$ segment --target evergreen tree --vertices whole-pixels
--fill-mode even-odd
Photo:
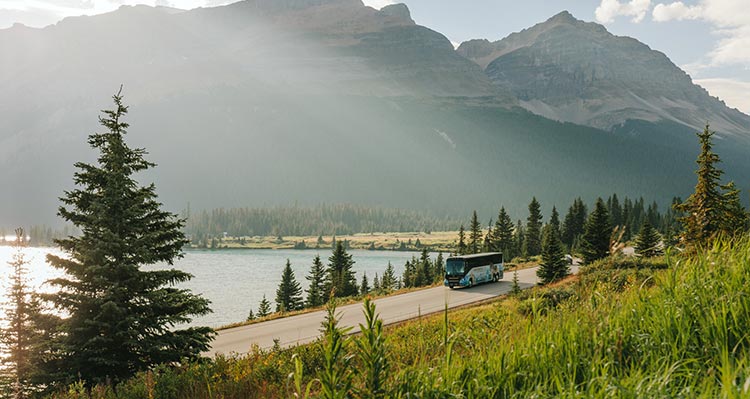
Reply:
[[[423,286],[432,284],[433,280],[433,266],[429,256],[427,249],[423,249],[420,256],[419,265],[419,277],[418,286]]]
[[[561,226],[559,216],[559,214],[555,206],[553,206],[549,224],[556,230],[558,239],[561,233]]]
[[[306,305],[309,307],[315,307],[324,305],[328,299],[328,295],[326,291],[325,281],[326,277],[326,270],[318,254],[313,260],[313,264],[309,274],[306,278],[309,282],[309,286],[306,291],[307,295]]]
[[[527,219],[526,230],[526,235],[524,244],[524,256],[529,257],[539,255],[541,251],[541,237],[542,219],[541,208],[539,203],[534,196],[529,206],[529,215]]]
[[[360,286],[360,295],[364,296],[366,295],[370,292],[370,288],[366,273],[364,271]]]
[[[469,239],[469,250],[471,254],[475,254],[480,252],[482,244],[482,230],[478,218],[476,211],[474,211],[470,224]]]
[[[561,237],[562,242],[572,251],[578,238],[583,234],[587,215],[587,210],[585,205],[580,198],[576,198],[569,209],[562,226]]]
[[[514,252],[513,250],[515,256],[523,256],[523,250],[525,246],[525,231],[522,224],[521,220],[517,220],[516,227],[514,231]]]
[[[373,291],[376,293],[381,293],[382,291],[380,280],[377,273],[376,273],[374,278],[373,281]]]
[[[609,252],[610,241],[613,229],[609,220],[609,215],[605,203],[600,197],[596,203],[595,208],[587,220],[581,240],[581,251],[583,256],[584,262],[588,264],[596,260],[604,258],[608,256]]]
[[[64,321],[64,333],[56,344],[61,348],[64,378],[68,382],[82,380],[88,385],[99,383],[115,384],[157,364],[178,362],[188,358],[195,358],[208,349],[214,332],[208,327],[174,328],[180,324],[189,322],[193,316],[210,313],[207,300],[175,286],[190,280],[192,275],[178,270],[143,271],[140,266],[161,263],[171,264],[182,255],[181,248],[188,242],[182,232],[184,222],[171,213],[161,210],[153,184],[141,187],[132,175],[156,166],[144,159],[145,150],[129,148],[123,140],[128,124],[122,121],[127,111],[120,93],[114,95],[115,109],[105,111],[100,121],[107,132],[89,135],[88,143],[100,153],[96,164],[77,163],[74,181],[79,188],[65,192],[58,215],[78,228],[82,235],[54,241],[66,256],[47,255],[47,260],[53,266],[65,272],[65,276],[51,281],[60,291],[46,297],[69,316]]]
[[[458,237],[458,241],[457,248],[456,250],[458,255],[463,255],[467,253],[467,247],[465,241],[465,232],[464,227],[465,226],[461,225],[459,230]]]
[[[681,221],[684,227],[682,239],[686,245],[702,245],[721,231],[722,220],[724,219],[724,199],[720,191],[719,183],[723,172],[716,166],[720,161],[719,156],[712,151],[713,146],[712,139],[714,132],[710,132],[708,124],[702,133],[697,133],[701,146],[701,152],[696,162],[700,166],[696,172],[698,180],[694,193],[683,203],[675,208],[685,213]]]
[[[563,247],[558,235],[558,231],[551,224],[544,227],[542,246],[542,263],[537,271],[537,275],[543,284],[547,284],[563,278],[568,275],[570,271],[564,252]]]
[[[445,263],[444,258],[442,252],[440,252],[437,257],[434,263],[433,268],[433,282],[438,283],[444,281],[445,272],[444,267],[445,269]]]
[[[417,260],[413,257],[412,260],[407,260],[404,267],[404,271],[402,277],[402,282],[405,287],[417,287]]]
[[[268,316],[271,314],[271,305],[264,294],[259,306],[257,314],[258,317],[261,318]]]
[[[653,228],[648,220],[645,220],[636,239],[635,246],[635,252],[644,257],[652,257],[661,255],[662,251],[659,245],[661,238],[658,232]]]
[[[609,198],[608,203],[608,211],[610,214],[610,222],[613,227],[619,226],[623,225],[622,215],[623,211],[616,193]]]
[[[246,321],[251,321],[256,319],[256,317],[252,309],[251,308],[246,319]]]
[[[23,250],[27,244],[26,235],[23,229],[16,229],[16,240],[11,243],[15,250],[8,264],[11,268],[9,277],[10,283],[6,296],[9,300],[5,304],[3,321],[5,326],[0,330],[0,342],[2,349],[0,360],[3,366],[0,376],[8,377],[14,398],[28,398],[36,389],[36,385],[43,382],[45,359],[51,348],[47,345],[54,331],[58,318],[44,313],[38,297],[34,295],[27,283],[27,262]]]
[[[511,295],[517,295],[521,293],[521,289],[519,283],[518,272],[517,268],[515,271],[514,269],[513,275],[511,291],[510,290]]]
[[[501,206],[493,233],[494,250],[502,252],[505,258],[509,260],[514,257],[513,244],[513,235],[514,227],[511,218],[506,212],[505,208]]]
[[[341,297],[356,296],[359,290],[358,289],[355,275],[353,268],[354,262],[351,255],[347,253],[343,243],[338,241],[329,260],[327,282],[327,292],[334,290],[334,297]]]
[[[740,191],[736,186],[734,182],[730,182],[722,187],[724,193],[722,194],[723,208],[722,233],[731,236],[748,231],[748,214],[741,204]]]
[[[384,272],[383,276],[381,280],[381,287],[384,292],[388,293],[395,289],[397,285],[397,280],[394,269],[391,263],[389,262]]]
[[[287,259],[286,265],[282,273],[281,281],[276,292],[276,312],[289,312],[299,310],[303,308],[302,290],[299,283],[297,282],[289,259]]]

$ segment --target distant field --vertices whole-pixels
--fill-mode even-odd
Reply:
[[[394,250],[420,250],[426,246],[432,251],[450,252],[454,249],[458,235],[458,231],[448,231],[444,232],[437,232],[367,233],[349,235],[335,236],[335,241],[347,241],[351,249]],[[219,240],[214,244],[219,248],[242,249],[282,249],[305,248],[329,248],[333,246],[334,236],[285,236],[281,237],[273,236],[255,236],[253,237],[226,237]],[[191,248],[198,248],[194,244]]]

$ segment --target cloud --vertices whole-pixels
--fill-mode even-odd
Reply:
[[[601,23],[610,23],[614,21],[615,17],[620,16],[625,16],[632,17],[632,22],[639,23],[644,19],[651,7],[651,0],[634,0],[622,2],[618,0],[601,0],[600,5],[596,8],[595,13],[596,20]]]
[[[682,20],[691,19],[691,20],[700,18],[702,14],[702,9],[698,6],[688,6],[679,1],[669,4],[656,4],[652,13],[654,21],[661,22],[673,20]]]
[[[693,82],[700,85],[707,89],[712,96],[718,97],[725,101],[730,107],[734,107],[746,113],[750,113],[750,98],[747,94],[750,90],[750,82],[721,78],[715,78],[711,79],[698,79]]]
[[[691,6],[686,5],[680,1],[668,3],[661,3],[655,6],[653,12],[653,19],[658,22],[663,22],[677,20],[699,20],[706,21],[714,27],[714,32],[721,37],[716,46],[708,55],[707,66],[718,66],[734,64],[750,65],[750,9],[747,0],[701,0],[698,4]]]
[[[380,9],[388,5],[396,4],[395,3],[395,2],[391,0],[363,0],[364,4],[379,10]]]

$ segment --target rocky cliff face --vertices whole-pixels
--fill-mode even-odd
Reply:
[[[632,38],[613,36],[601,25],[579,21],[567,12],[563,12],[546,21],[494,43],[484,40],[473,40],[460,45],[458,52],[483,67],[495,84],[511,91],[526,109],[551,119],[572,122],[605,129],[611,129],[630,120],[671,121],[699,130],[708,120],[713,128],[724,134],[747,137],[750,130],[750,117],[728,107],[701,87],[694,84],[689,76],[675,65],[663,54]]]

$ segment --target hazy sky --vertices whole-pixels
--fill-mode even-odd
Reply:
[[[563,10],[567,10],[580,19],[602,23],[614,34],[631,36],[666,54],[693,77],[695,81],[732,106],[750,114],[750,12],[750,0],[523,0],[401,0],[408,5],[416,22],[443,33],[455,43],[474,38],[500,39],[512,32],[520,30],[542,21]],[[167,5],[183,9],[214,6],[234,2],[233,0],[0,0],[0,29],[18,22],[37,28],[52,24],[67,16],[96,14],[116,10],[119,6],[136,4]],[[394,2],[389,0],[363,0],[366,4],[378,8]]]

